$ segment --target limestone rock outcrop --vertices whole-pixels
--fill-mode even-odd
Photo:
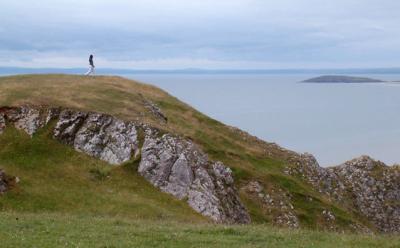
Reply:
[[[334,173],[340,177],[353,202],[353,206],[363,215],[373,222],[378,229],[383,232],[400,232],[400,168],[387,166],[381,162],[374,160],[367,156],[362,157],[349,161],[332,169]]]
[[[0,133],[4,130],[7,122],[33,136],[38,129],[47,125],[52,120],[56,121],[53,133],[54,138],[65,144],[72,146],[77,150],[115,165],[119,165],[132,159],[140,154],[141,160],[138,171],[153,185],[179,199],[184,200],[196,211],[216,222],[229,224],[240,223],[250,223],[249,215],[241,202],[234,184],[231,170],[220,162],[209,161],[207,157],[192,141],[168,134],[161,135],[160,131],[144,124],[121,120],[109,115],[98,113],[86,112],[68,109],[29,107],[0,108]],[[145,132],[143,148],[139,147],[138,131]]]
[[[3,194],[12,188],[18,182],[18,178],[14,177],[12,177],[8,175],[1,169],[0,170],[0,195]]]
[[[153,102],[143,97],[145,96],[141,95],[142,99],[143,99],[143,103],[144,107],[146,107],[152,115],[153,114],[160,122],[165,124],[168,120],[168,119],[161,109]]]
[[[260,182],[256,181],[251,181],[242,188],[249,195],[257,199],[262,205],[262,209],[272,216],[272,221],[275,225],[283,227],[292,228],[300,228],[300,222],[294,210],[294,207],[291,202],[292,201],[292,197],[290,193],[280,188],[268,189],[263,186]]]
[[[6,124],[5,115],[2,113],[0,113],[0,134],[2,134],[6,126]]]
[[[76,150],[81,151],[115,165],[121,164],[130,160],[133,155],[138,151],[138,143],[136,127],[134,123],[122,121],[111,116],[97,113],[87,113],[68,110],[64,110],[60,113],[58,121],[54,130],[54,137],[62,142],[73,146]]]
[[[4,132],[7,125],[12,125],[32,136],[40,129],[50,123],[54,123],[53,137],[63,143],[71,146],[77,150],[115,165],[119,165],[139,156],[140,160],[138,171],[143,177],[160,190],[186,202],[196,211],[218,223],[250,223],[250,217],[239,197],[230,168],[220,162],[209,160],[206,154],[191,140],[165,133],[146,124],[120,120],[110,115],[66,109],[29,106],[0,108],[0,134]],[[310,154],[298,154],[281,148],[275,144],[267,143],[238,130],[231,129],[243,139],[257,142],[269,157],[282,157],[288,162],[284,173],[301,178],[312,186],[317,191],[349,211],[369,221],[371,225],[361,224],[354,229],[368,231],[370,226],[379,231],[389,233],[400,233],[400,166],[391,167],[365,156],[347,162],[339,166],[326,168],[320,167],[316,159]],[[272,188],[263,182],[254,180],[246,181],[241,187],[250,197],[257,199],[266,211],[271,210],[272,221],[278,225],[295,228],[299,227],[300,222],[292,203],[291,192],[278,188]],[[332,230],[337,230],[336,217],[330,209],[323,209],[318,217]],[[7,191],[13,181],[0,170],[0,193]],[[153,114],[163,113],[155,108]],[[164,118],[160,114],[160,122]]]
[[[18,129],[23,130],[31,136],[40,128],[41,128],[48,124],[51,119],[57,114],[58,110],[56,109],[48,109],[33,107],[24,106],[16,108],[0,108],[0,133],[5,127],[5,121],[6,119],[11,123]]]
[[[295,164],[295,165],[287,168],[286,173],[299,176],[309,183],[320,192],[325,194],[335,201],[340,203],[349,209],[356,212],[365,217],[371,222],[376,229],[382,232],[393,233],[400,232],[400,168],[397,166],[390,167],[367,156],[363,156],[335,167],[324,168],[320,167],[314,157],[308,154],[303,154]]]
[[[141,161],[139,167],[139,173],[145,177],[151,183],[163,191],[171,194],[180,199],[185,199],[193,209],[219,223],[250,223],[250,218],[246,210],[240,201],[235,188],[231,170],[223,165],[221,162],[215,162],[209,161],[206,155],[190,141],[175,137],[169,134],[165,134],[160,137],[157,131],[147,127],[142,152]]]

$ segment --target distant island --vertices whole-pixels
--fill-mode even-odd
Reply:
[[[384,81],[376,79],[363,77],[342,76],[335,75],[327,75],[323,76],[312,78],[301,82],[308,83],[383,83]]]

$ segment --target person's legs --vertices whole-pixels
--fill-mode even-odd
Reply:
[[[85,74],[86,76],[90,75],[90,74],[92,70],[91,66],[89,69]]]
[[[90,66],[89,70],[84,74],[88,76],[89,75],[94,75],[94,67],[92,66]]]

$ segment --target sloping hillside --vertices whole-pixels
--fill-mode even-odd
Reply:
[[[83,112],[85,124],[93,115],[138,124],[138,147],[141,151],[141,158],[134,156],[121,162],[122,166],[113,166],[74,150],[79,150],[109,162],[106,158],[85,148],[86,143],[77,147],[75,141],[71,143],[54,139],[54,129],[62,118],[62,114],[53,121],[39,127],[37,132],[30,133],[30,127],[23,128],[28,134],[18,129],[18,119],[10,118],[8,113],[4,122],[7,126],[0,138],[0,168],[10,175],[18,176],[21,182],[0,198],[0,205],[3,210],[32,212],[49,211],[64,211],[76,213],[98,213],[102,215],[117,215],[150,219],[165,218],[197,222],[208,221],[189,208],[190,200],[173,190],[158,183],[151,174],[140,173],[139,159],[142,164],[149,163],[143,157],[155,156],[163,161],[157,144],[173,145],[174,156],[188,156],[192,154],[205,154],[214,172],[206,169],[218,186],[214,163],[221,162],[233,171],[234,185],[240,197],[240,201],[248,212],[252,223],[269,223],[279,226],[297,228],[307,228],[323,230],[368,232],[373,231],[396,231],[399,227],[395,226],[389,230],[382,228],[371,216],[370,210],[367,215],[355,205],[359,200],[352,195],[344,194],[340,202],[329,192],[323,190],[310,180],[306,172],[312,169],[318,171],[324,170],[308,155],[302,155],[260,140],[235,128],[227,126],[204,115],[158,88],[118,77],[87,77],[67,75],[26,75],[0,78],[0,106],[7,107],[25,106],[29,109],[46,109],[57,108],[63,113],[69,111],[74,114]],[[395,194],[391,200],[392,212],[399,208],[398,199]],[[156,136],[146,135],[147,127],[158,132]],[[193,144],[196,148],[185,147],[183,152],[178,151],[182,144]],[[225,186],[217,192],[219,198],[229,188]],[[86,128],[96,136],[100,131]],[[180,199],[175,199],[169,194],[161,193],[156,187]],[[168,136],[175,137],[179,142],[171,141]],[[193,188],[195,176],[188,187]],[[103,124],[94,124],[94,127],[103,127]],[[192,165],[194,160],[185,159]],[[2,108],[4,113],[11,108]],[[380,201],[386,201],[385,195]]]

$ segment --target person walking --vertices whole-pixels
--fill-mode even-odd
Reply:
[[[89,62],[90,66],[89,70],[84,74],[88,76],[89,75],[94,75],[95,71],[94,70],[95,68],[93,60],[93,56],[92,53],[89,57]]]

